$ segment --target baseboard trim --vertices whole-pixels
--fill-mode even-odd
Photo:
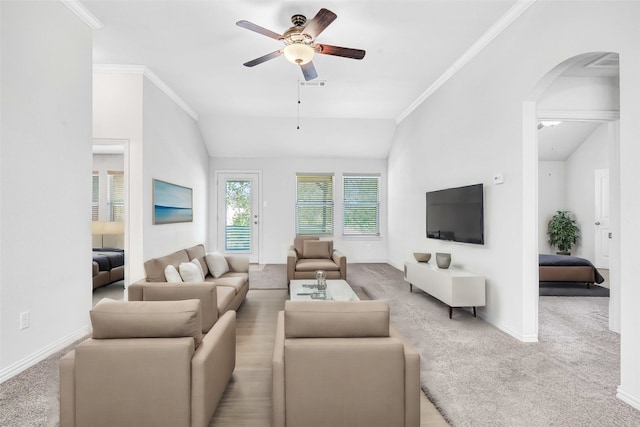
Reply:
[[[616,397],[631,406],[637,410],[640,410],[640,396],[635,395],[626,391],[620,386],[618,386],[617,391]]]
[[[538,342],[538,338],[537,334],[533,335],[524,335],[517,332],[503,324],[502,324],[489,316],[487,314],[483,309],[478,309],[478,316],[482,318],[489,323],[505,333],[522,342],[531,343]]]
[[[87,325],[37,351],[0,371],[0,384],[43,360],[86,336],[91,332],[91,328]]]

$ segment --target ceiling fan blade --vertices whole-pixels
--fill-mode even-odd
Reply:
[[[360,60],[365,56],[366,52],[365,50],[349,48],[335,46],[322,44],[316,44],[314,47],[317,53],[323,54],[343,57]]]
[[[277,57],[281,55],[282,51],[281,50],[277,50],[277,51],[272,52],[263,56],[247,62],[243,64],[244,66],[251,67],[262,63]]]
[[[300,65],[300,67],[303,73],[304,77],[306,81],[312,80],[318,77],[318,75],[314,65],[311,61],[306,64]]]
[[[322,8],[316,15],[316,16],[309,21],[308,22],[303,31],[302,34],[311,36],[312,39],[314,39],[336,19],[337,15],[327,9]]]
[[[235,23],[241,27],[258,33],[277,40],[282,40],[282,35],[276,33],[245,20],[241,20]]]

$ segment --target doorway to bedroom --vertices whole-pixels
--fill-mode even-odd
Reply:
[[[556,255],[557,248],[550,245],[548,238],[548,221],[559,211],[566,211],[575,220],[580,230],[578,242],[571,249],[571,257],[596,267],[595,276],[596,283],[588,286],[582,277],[574,279],[572,274],[554,281],[540,268],[539,296],[609,297],[603,307],[611,330],[619,332],[619,299],[616,280],[611,280],[610,267],[615,270],[615,259],[611,262],[612,239],[611,220],[616,214],[618,183],[615,177],[619,160],[619,60],[617,52],[594,52],[572,58],[555,67],[540,83],[544,88],[536,98],[537,180],[537,246],[540,259],[556,257],[566,261],[569,257]],[[570,269],[591,269],[571,265]],[[541,306],[550,300],[539,299]]]
[[[125,278],[126,252],[126,240],[125,229],[127,210],[127,195],[126,156],[126,141],[110,141],[94,140],[93,148],[92,189],[91,213],[92,253],[92,275],[93,301],[94,305],[103,298],[123,300],[126,286]]]

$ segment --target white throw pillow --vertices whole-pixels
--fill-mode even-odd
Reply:
[[[226,259],[223,255],[215,253],[209,253],[211,254],[206,254],[205,258],[208,267],[210,271],[214,278],[218,278],[229,271],[229,267]]]
[[[204,282],[204,277],[203,277],[201,268],[193,262],[188,262],[186,263],[181,263],[179,266],[179,272],[181,277],[184,282]]]
[[[195,264],[198,268],[200,271],[200,275],[201,273],[202,280],[204,280],[204,276],[205,277],[203,268],[200,262],[197,258],[194,258],[194,259],[190,261]]]
[[[178,283],[183,281],[175,266],[171,265],[167,265],[164,270],[165,278],[167,282],[174,283]]]

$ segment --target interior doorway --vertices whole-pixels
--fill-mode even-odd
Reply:
[[[129,280],[128,237],[129,212],[128,141],[117,139],[94,139],[92,147],[93,159],[92,184],[92,218],[93,296],[94,304],[102,298],[124,299]]]
[[[619,85],[618,54],[605,52],[593,52],[571,58],[555,67],[541,80],[528,101],[523,103],[523,175],[524,207],[536,213],[525,218],[525,229],[523,233],[523,253],[525,265],[523,278],[525,301],[523,308],[526,313],[523,318],[528,329],[537,339],[538,329],[538,273],[537,256],[544,248],[541,237],[547,230],[538,214],[539,198],[539,187],[540,180],[538,158],[539,151],[538,130],[542,120],[560,122],[594,122],[605,123],[610,141],[607,154],[609,161],[605,167],[611,171],[610,186],[610,198],[611,225],[614,235],[616,224],[615,219],[619,212],[619,181],[616,177],[619,169],[619,139],[616,130],[619,125]],[[619,285],[616,272],[616,248],[619,243],[611,240],[610,255],[612,259],[610,279],[609,326],[612,331],[619,332],[620,306]],[[596,233],[595,219],[590,221],[586,218],[584,223],[593,237]],[[590,170],[589,185],[594,186],[594,168]],[[594,212],[594,200],[590,199],[590,209]],[[592,241],[589,250],[593,254],[595,246]],[[593,188],[588,197],[595,197]],[[562,90],[570,87],[578,90]]]

